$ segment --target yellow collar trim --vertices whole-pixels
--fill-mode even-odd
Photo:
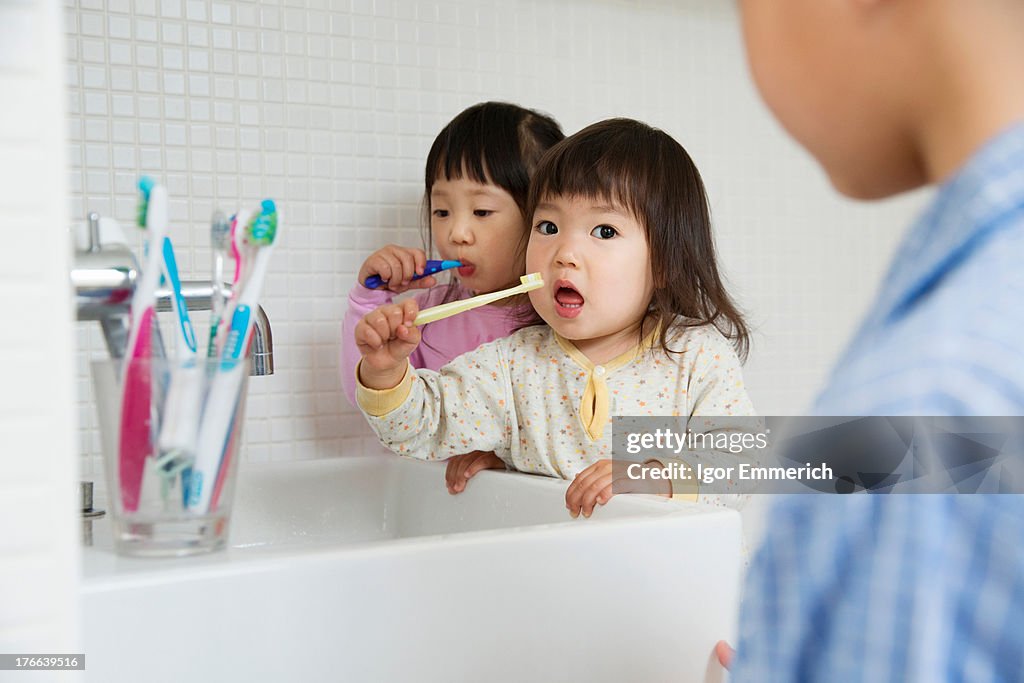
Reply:
[[[660,326],[656,326],[639,344],[607,362],[598,366],[591,361],[569,340],[555,333],[555,338],[559,345],[571,359],[587,371],[589,377],[582,396],[578,412],[581,423],[592,442],[601,438],[605,426],[609,420],[610,401],[605,378],[612,372],[627,365],[645,351],[653,347]],[[603,370],[594,372],[599,366]]]
[[[643,352],[653,348],[661,326],[656,326],[638,344],[605,363],[599,364],[609,373],[627,365]],[[557,343],[573,360],[585,370],[592,372],[597,365],[584,355],[573,342],[553,331]]]

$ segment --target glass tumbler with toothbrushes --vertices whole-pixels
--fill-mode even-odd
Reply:
[[[224,315],[212,320],[209,340],[197,340],[184,299],[172,245],[167,237],[167,193],[161,186],[143,178],[139,219],[145,231],[146,259],[132,299],[129,339],[124,360],[117,366],[109,363],[109,375],[118,374],[118,381],[105,381],[120,395],[114,420],[101,414],[113,403],[98,397],[115,546],[119,553],[143,556],[187,555],[220,549],[226,545],[244,413],[248,374],[247,352],[253,325],[247,314],[256,306],[278,224],[276,206],[268,199],[257,214],[240,210],[235,221],[246,249],[238,254],[235,267],[247,277],[238,279],[230,297],[214,303],[212,309]],[[162,281],[173,293],[174,358],[164,357],[158,344],[159,326],[155,313],[156,291]],[[214,220],[213,239],[224,242],[224,220]],[[214,274],[219,277],[223,260],[218,259]],[[214,298],[225,290],[214,286]],[[242,262],[252,257],[251,268]]]

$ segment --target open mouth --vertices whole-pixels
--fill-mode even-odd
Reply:
[[[463,265],[456,269],[461,277],[465,278],[470,277],[475,273],[476,267],[475,265],[463,259],[460,259]]]
[[[556,313],[561,317],[566,318],[574,318],[581,313],[585,302],[584,298],[570,281],[564,280],[559,280],[554,283],[554,297]]]

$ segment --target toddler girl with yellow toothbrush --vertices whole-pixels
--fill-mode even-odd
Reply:
[[[517,470],[573,480],[565,497],[570,514],[588,516],[612,497],[611,416],[741,416],[755,413],[742,381],[739,356],[748,348],[748,329],[719,276],[706,195],[699,173],[685,150],[666,133],[631,119],[613,119],[594,124],[554,146],[542,160],[531,185],[529,207],[533,222],[526,254],[526,273],[539,273],[545,284],[529,293],[531,303],[545,324],[530,326],[464,354],[436,371],[412,368],[407,359],[421,342],[422,329],[414,324],[420,308],[414,299],[382,306],[364,316],[353,332],[362,357],[356,370],[358,403],[383,444],[396,453],[424,459],[441,459],[470,450],[490,451]],[[741,495],[700,495],[693,485],[674,482],[663,494],[686,494],[708,504],[739,506]],[[699,454],[702,464],[736,465],[736,456],[718,452]]]

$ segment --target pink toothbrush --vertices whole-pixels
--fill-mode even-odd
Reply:
[[[131,309],[131,322],[124,370],[122,374],[122,392],[119,449],[119,476],[122,504],[126,512],[135,512],[138,508],[143,475],[146,460],[152,453],[154,446],[151,409],[152,405],[152,331],[156,323],[155,312],[156,291],[160,281],[161,245],[167,229],[167,191],[148,177],[143,177],[139,184],[141,193],[138,222],[147,232],[146,265],[132,298]]]

